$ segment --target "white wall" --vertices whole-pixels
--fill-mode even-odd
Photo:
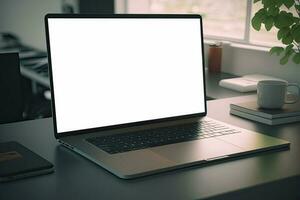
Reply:
[[[14,33],[20,37],[23,43],[28,44],[34,47],[42,50],[46,50],[45,36],[44,27],[44,15],[47,13],[56,13],[61,12],[61,8],[62,0],[0,0],[0,32],[10,32]]]
[[[300,84],[300,65],[297,65],[291,61],[285,65],[280,65],[279,60],[281,58],[275,55],[270,55],[267,48],[258,48],[244,45],[240,45],[225,43],[223,46],[222,71],[228,73],[239,75],[251,74],[258,73],[273,76],[284,79],[290,82],[296,82]],[[206,55],[208,50],[208,44],[206,44]]]

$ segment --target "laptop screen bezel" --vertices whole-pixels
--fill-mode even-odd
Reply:
[[[172,117],[163,118],[141,121],[129,123],[100,127],[84,129],[80,130],[63,132],[57,133],[57,126],[55,104],[55,99],[54,90],[52,69],[51,56],[51,52],[49,34],[49,30],[48,19],[55,18],[63,18],[61,19],[70,18],[131,18],[164,18],[184,19],[188,18],[199,19],[200,25],[200,33],[202,49],[202,57],[204,58],[203,27],[202,24],[202,19],[200,15],[192,14],[104,14],[106,15],[100,14],[47,14],[44,19],[45,21],[46,38],[48,57],[49,73],[52,101],[51,99],[52,111],[53,125],[55,138],[59,139],[66,136],[95,132],[114,129],[125,128],[136,126],[146,125],[156,123],[166,122],[170,121],[187,119],[206,116],[207,112],[206,97],[205,70],[205,65],[204,60],[206,59],[202,59],[203,77],[204,104],[204,112],[191,114]]]

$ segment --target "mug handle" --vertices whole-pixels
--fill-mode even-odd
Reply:
[[[298,84],[296,83],[290,83],[286,86],[289,87],[297,87],[298,89],[298,93],[296,99],[294,100],[287,101],[286,99],[285,103],[287,104],[291,104],[295,103],[299,100],[300,92],[300,88]]]

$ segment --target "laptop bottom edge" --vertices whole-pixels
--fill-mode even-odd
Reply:
[[[208,166],[211,164],[215,164],[220,162],[224,162],[233,160],[238,159],[251,157],[256,155],[256,153],[285,150],[289,149],[290,143],[286,142],[286,143],[279,144],[272,146],[268,146],[239,152],[231,154],[218,156],[205,159],[190,161],[192,162],[174,162],[163,165],[159,165],[155,168],[150,169],[145,167],[145,170],[129,171],[123,170],[122,167],[118,168],[113,167],[108,163],[94,156],[88,152],[83,151],[69,143],[59,139],[59,142],[69,149],[92,161],[114,175],[122,179],[132,179],[146,176],[175,170],[180,169],[199,166],[200,167]]]

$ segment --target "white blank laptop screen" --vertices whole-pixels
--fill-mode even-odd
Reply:
[[[52,68],[53,85],[55,102],[57,133],[142,121],[185,115],[205,112],[203,76],[203,64],[200,20],[191,18],[54,18],[49,18],[48,21]]]

